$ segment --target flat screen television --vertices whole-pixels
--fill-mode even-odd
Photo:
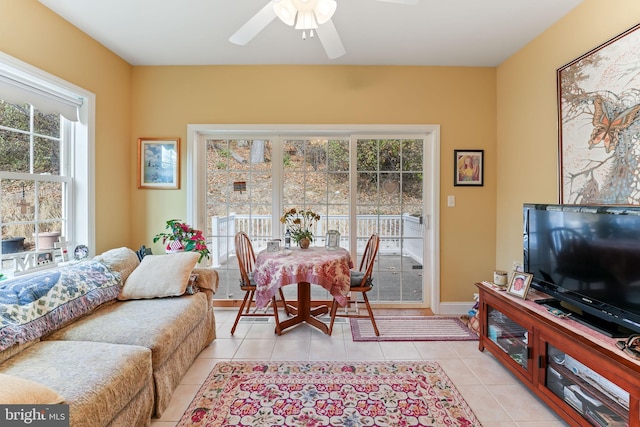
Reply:
[[[640,332],[640,207],[523,204],[524,230],[523,242],[525,271],[533,274],[532,287],[552,297],[547,303],[562,310],[571,312],[572,317],[609,336],[621,337]]]

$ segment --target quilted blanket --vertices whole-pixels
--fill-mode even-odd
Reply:
[[[113,272],[102,263],[94,261],[86,261],[81,263],[20,277],[5,281],[0,284],[0,352],[16,344],[25,343],[39,338],[59,328],[72,320],[85,314],[102,304],[117,297],[122,283],[119,274]]]

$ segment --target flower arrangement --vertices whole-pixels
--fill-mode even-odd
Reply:
[[[294,242],[299,243],[302,239],[306,238],[313,242],[313,235],[312,230],[315,223],[320,219],[320,215],[317,214],[310,210],[296,210],[296,208],[292,208],[284,212],[284,215],[280,218],[280,222],[286,225],[286,226],[289,231]]]
[[[185,251],[191,251],[200,253],[199,263],[204,257],[210,258],[210,254],[202,231],[194,229],[189,225],[177,219],[167,220],[165,228],[171,232],[159,233],[153,237],[153,242],[155,243],[162,238],[162,243],[164,244],[168,241],[180,242]],[[167,244],[166,249],[170,249],[174,246]]]

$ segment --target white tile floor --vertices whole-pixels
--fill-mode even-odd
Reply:
[[[377,360],[434,360],[440,364],[472,409],[484,427],[558,427],[568,425],[563,422],[487,352],[478,351],[476,341],[436,342],[352,342],[349,324],[335,324],[332,336],[328,336],[308,325],[302,324],[280,336],[274,335],[272,323],[241,321],[234,336],[229,335],[237,310],[216,308],[217,339],[199,355],[175,392],[169,406],[161,418],[153,420],[152,427],[174,427],[215,364],[222,361],[241,360],[352,360],[356,361]]]

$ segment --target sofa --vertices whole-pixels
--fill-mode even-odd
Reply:
[[[127,248],[116,248],[89,260],[0,282],[0,404],[68,404],[71,427],[122,426],[149,426],[153,417],[160,417],[170,401],[173,392],[199,353],[215,339],[215,320],[211,298],[217,289],[218,277],[214,269],[197,267],[198,253],[189,252],[167,255],[147,255],[140,262],[137,253]]]

